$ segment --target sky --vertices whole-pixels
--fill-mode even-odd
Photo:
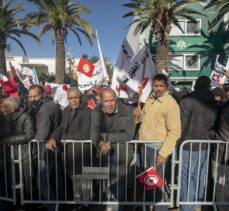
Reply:
[[[122,43],[128,31],[128,25],[131,21],[131,18],[121,18],[125,13],[129,11],[129,9],[122,6],[121,5],[128,2],[128,0],[125,1],[123,0],[74,0],[73,1],[85,6],[91,10],[92,14],[89,16],[81,16],[90,23],[93,29],[97,29],[98,33],[103,56],[111,59],[114,64],[116,60]],[[47,33],[41,37],[41,43],[39,44],[29,37],[25,36],[20,39],[25,47],[28,57],[34,57],[51,58],[55,57],[55,45],[52,44],[51,38],[51,34]],[[83,54],[86,54],[90,56],[94,55],[99,56],[98,47],[95,41],[92,47],[81,35],[82,45],[81,47],[76,38],[72,33],[70,33],[67,40],[66,49],[66,53],[72,49],[74,57],[79,57]],[[11,51],[7,55],[19,56],[23,56],[23,51],[17,45],[10,41]],[[25,0],[16,0],[17,2],[26,4],[26,12],[34,11],[35,7],[30,3]]]

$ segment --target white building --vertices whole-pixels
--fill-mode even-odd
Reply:
[[[7,70],[9,71],[10,69],[9,62],[17,69],[20,71],[23,68],[21,67],[26,67],[35,68],[37,72],[43,72],[47,74],[55,74],[55,58],[30,58],[22,56],[6,56],[6,60]],[[69,68],[69,63],[66,58],[66,68]],[[74,64],[76,64],[76,62],[80,59],[74,59]]]

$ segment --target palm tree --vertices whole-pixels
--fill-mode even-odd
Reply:
[[[215,9],[217,12],[217,14],[215,18],[213,19],[209,25],[209,31],[212,31],[213,27],[223,19],[224,15],[227,15],[225,14],[229,13],[229,1],[227,0],[211,0],[207,6],[206,5],[205,9],[212,7],[215,7]],[[226,23],[229,24],[229,20],[228,19]]]
[[[25,10],[24,5],[20,4],[11,7],[11,3],[14,1],[12,0],[5,3],[4,4],[3,0],[0,0],[0,73],[4,74],[5,75],[7,73],[6,66],[5,50],[7,49],[7,40],[10,39],[14,41],[20,46],[26,56],[26,51],[23,45],[18,38],[19,38],[24,35],[27,35],[33,38],[38,41],[40,40],[36,37],[36,36],[25,29],[22,29],[22,25],[25,25],[25,21],[22,19],[15,16],[19,13],[20,13]]]
[[[38,11],[33,12],[27,15],[27,20],[30,21],[30,27],[35,25],[42,26],[38,36],[41,36],[50,30],[52,33],[52,38],[53,44],[55,41],[56,47],[56,83],[64,83],[65,61],[65,43],[67,39],[68,32],[71,31],[77,38],[80,45],[82,44],[80,34],[84,35],[92,46],[91,36],[93,36],[93,31],[89,23],[80,17],[80,13],[91,14],[90,10],[76,3],[73,3],[69,0],[28,0],[38,6]]]
[[[131,16],[136,17],[132,23],[136,22],[137,24],[135,29],[135,33],[143,33],[146,29],[150,27],[149,38],[149,43],[152,43],[153,36],[155,36],[156,46],[156,71],[161,73],[163,69],[167,71],[168,69],[168,56],[169,38],[169,34],[171,30],[171,25],[172,23],[183,31],[179,24],[178,18],[184,18],[192,22],[197,22],[192,16],[194,14],[202,15],[202,13],[195,10],[187,7],[186,4],[191,3],[200,2],[197,0],[159,0],[129,0],[132,2],[122,5],[131,9],[131,11],[122,16],[125,17],[129,17]]]

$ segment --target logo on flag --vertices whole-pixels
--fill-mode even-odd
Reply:
[[[80,58],[77,68],[77,71],[82,73],[88,77],[91,77],[93,74],[94,68],[95,70],[95,65],[94,65],[85,59],[84,58]]]
[[[136,176],[136,178],[140,184],[144,185],[146,190],[151,190],[162,186],[164,183],[162,179],[155,169],[152,167],[151,167],[140,174]]]

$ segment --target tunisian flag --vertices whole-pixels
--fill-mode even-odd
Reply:
[[[82,73],[87,76],[90,77],[93,75],[93,72],[95,68],[95,65],[94,65],[85,59],[84,58],[80,58],[77,68],[77,71]]]
[[[146,191],[147,190],[151,190],[162,186],[164,183],[162,179],[157,172],[153,167],[151,167],[140,174],[136,176],[136,178],[138,181],[140,183],[145,186]]]

